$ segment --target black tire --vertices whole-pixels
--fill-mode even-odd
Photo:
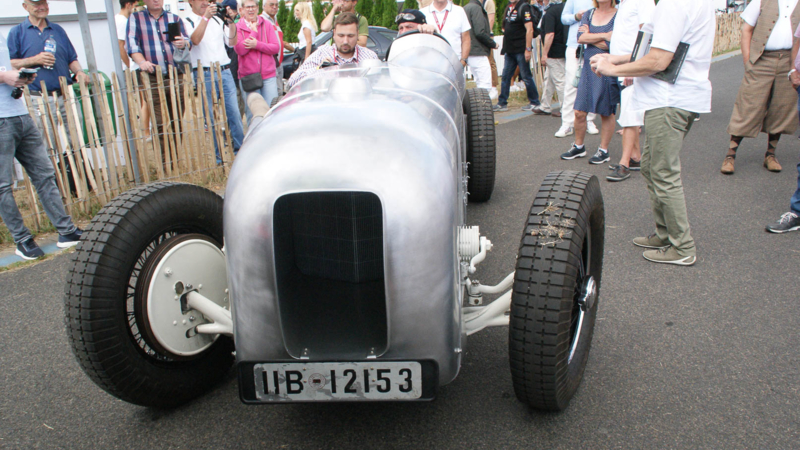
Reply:
[[[467,152],[466,159],[468,163],[468,201],[473,202],[487,202],[491,197],[495,182],[496,152],[496,141],[494,117],[491,100],[487,90],[478,88],[466,89],[463,108],[466,116]]]
[[[221,381],[228,372],[233,362],[233,341],[222,335],[204,352],[189,358],[169,354],[147,338],[148,323],[142,323],[140,302],[144,283],[136,283],[146,272],[165,245],[188,234],[196,233],[204,236],[220,247],[223,241],[222,198],[206,189],[194,185],[161,182],[128,190],[106,205],[95,217],[85,231],[69,266],[65,292],[65,323],[73,351],[82,368],[97,385],[115,397],[137,405],[165,408],[181,405],[206,392]]]
[[[588,358],[597,312],[599,291],[602,273],[604,242],[604,203],[597,178],[590,174],[570,171],[548,173],[538,192],[529,213],[522,237],[517,260],[512,299],[509,333],[509,357],[515,393],[520,400],[535,409],[549,411],[564,411],[580,384]],[[596,284],[595,295],[585,302],[586,308],[583,312],[579,302],[581,288],[585,286],[590,276]]]

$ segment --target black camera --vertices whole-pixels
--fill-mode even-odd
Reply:
[[[38,68],[24,68],[19,71],[19,79],[28,79],[32,78],[38,72]],[[11,92],[11,97],[15,99],[19,99],[22,95],[23,91],[23,87],[17,87]]]
[[[225,6],[218,2],[215,3],[217,10],[215,16],[219,18],[222,22],[224,25],[229,19],[229,18],[227,14],[227,10]]]

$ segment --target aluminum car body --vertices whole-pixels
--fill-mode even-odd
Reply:
[[[328,361],[389,360],[436,361],[439,385],[451,382],[458,373],[464,336],[462,324],[462,277],[457,244],[459,226],[465,225],[465,151],[462,104],[465,84],[460,62],[444,40],[431,36],[415,35],[399,39],[392,47],[388,63],[368,62],[353,66],[324,69],[298,83],[278,105],[250,130],[231,171],[225,197],[224,230],[237,362]],[[382,279],[385,296],[386,336],[374,345],[353,342],[347,330],[322,342],[314,331],[288,323],[279,285],[281,257],[276,251],[276,205],[284,198],[307,193],[371,193],[380,200],[382,233]],[[343,345],[328,345],[341,337]]]

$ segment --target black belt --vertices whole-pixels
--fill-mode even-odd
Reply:
[[[59,96],[62,96],[60,87],[59,89],[48,90],[48,95],[50,95],[54,93]],[[30,93],[33,96],[42,96],[42,92],[41,91],[37,91],[31,90]]]
[[[222,71],[226,70],[230,68],[230,64],[228,64],[220,66],[220,70]],[[195,72],[197,71],[197,68],[193,68],[192,71]],[[210,69],[210,67],[203,67],[203,69]]]

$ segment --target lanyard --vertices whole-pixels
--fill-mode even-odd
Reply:
[[[445,10],[445,12],[443,20],[440,26],[436,12],[432,7],[431,11],[433,15],[440,33],[441,33],[443,28],[445,25],[447,18],[448,18],[449,10]]]

